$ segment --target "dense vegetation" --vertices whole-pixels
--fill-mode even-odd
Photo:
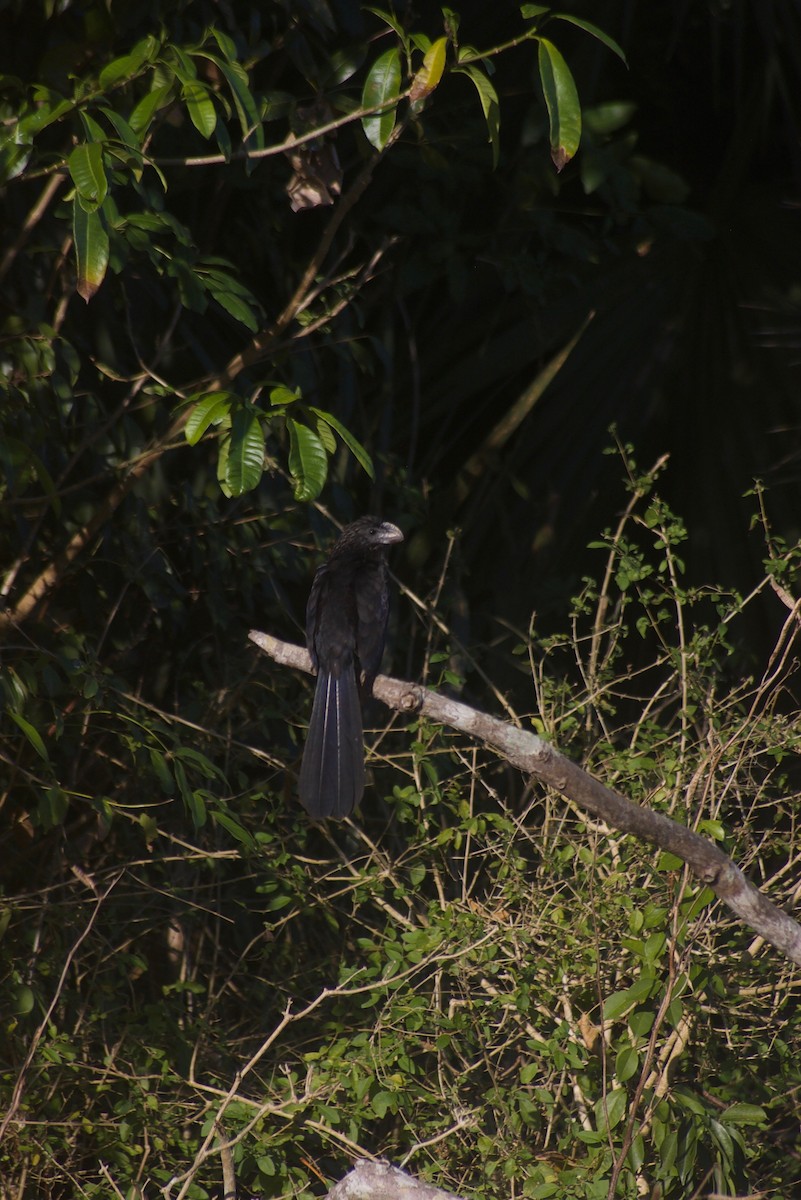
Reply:
[[[374,509],[404,526],[391,634],[393,670],[534,727],[614,787],[716,840],[778,904],[798,905],[798,365],[801,8],[787,3],[593,6],[398,6],[383,13],[351,2],[11,0],[2,6],[0,162],[3,214],[0,255],[2,641],[0,747],[2,1198],[222,1195],[220,1138],[229,1138],[242,1195],[321,1195],[358,1155],[383,1156],[453,1191],[497,1197],[788,1195],[799,1189],[799,973],[715,903],[678,862],[620,837],[450,732],[370,709],[372,787],[352,824],[310,828],[293,794],[311,684],[259,657],[246,636],[252,626],[299,641],[311,570],[337,523]]]

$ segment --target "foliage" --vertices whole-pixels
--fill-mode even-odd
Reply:
[[[455,71],[466,71],[478,90],[497,157],[498,99],[483,63],[503,51],[503,45],[482,51],[457,43],[458,17],[451,13],[448,39],[407,32],[392,14],[374,10],[397,41],[366,67],[359,110],[352,95],[366,53],[363,45],[340,46],[332,61],[302,64],[317,96],[311,109],[290,93],[258,90],[254,85],[259,66],[275,49],[267,39],[246,46],[213,23],[194,39],[180,43],[165,30],[147,33],[122,54],[104,63],[96,50],[90,70],[55,81],[5,78],[8,118],[0,152],[4,179],[17,189],[30,179],[48,179],[44,197],[51,206],[68,173],[70,189],[52,215],[52,239],[63,242],[65,224],[70,221],[76,292],[88,303],[96,296],[110,270],[119,278],[111,304],[124,302],[129,278],[134,275],[176,322],[191,313],[229,317],[255,335],[260,359],[294,319],[307,334],[311,327],[329,329],[340,298],[351,304],[351,289],[340,287],[358,271],[294,297],[289,310],[265,326],[265,305],[237,276],[238,264],[223,256],[199,252],[196,235],[173,196],[182,173],[223,166],[243,187],[257,165],[282,153],[295,155],[296,179],[288,185],[294,208],[331,203],[323,175],[334,193],[340,192],[341,172],[330,138],[359,118],[367,141],[383,153],[411,118],[421,128],[425,103],[442,81],[450,39]],[[284,429],[289,443],[288,466],[296,500],[313,500],[323,491],[338,432],[371,475],[370,456],[329,412],[298,405],[289,416],[275,392],[299,400],[300,390],[278,385],[270,391],[271,406],[263,410],[257,402],[268,383],[259,373],[247,379],[243,393],[224,389],[211,372],[204,392],[177,385],[193,424],[186,434],[193,443],[214,425],[220,440],[218,475],[226,496],[240,495],[258,485],[264,466],[265,441]],[[530,22],[518,40],[533,39],[540,47],[540,69],[550,121],[552,152],[560,170],[578,150],[581,121],[578,94],[567,63],[552,42],[538,32],[551,15],[546,7],[526,5],[523,16]],[[152,366],[145,394],[168,396],[154,369],[167,347],[153,346],[131,345],[136,357]],[[98,364],[100,375],[122,370],[120,344]],[[186,127],[183,153],[169,155],[173,126]],[[613,40],[584,21],[578,23],[623,57]],[[212,154],[191,154],[196,138],[214,145]],[[397,123],[399,101],[409,98],[409,114]],[[242,370],[239,362],[224,373],[228,382]],[[326,299],[321,313],[313,315],[312,299]],[[334,219],[337,225],[350,206],[343,200]],[[362,171],[368,177],[375,163],[368,157]],[[25,466],[35,473],[38,459],[32,455]],[[277,351],[269,369],[282,363]]]
[[[711,24],[690,4],[686,37],[676,14],[620,3],[603,20],[626,34],[627,72],[614,39],[578,14],[536,6],[374,11],[352,3],[11,3],[3,6],[0,468],[3,662],[0,676],[3,1058],[0,1075],[8,1124],[0,1151],[2,1196],[219,1195],[218,1124],[233,1143],[240,1188],[255,1195],[317,1192],[358,1153],[384,1154],[447,1187],[546,1196],[634,1195],[643,1180],[667,1197],[797,1187],[790,1137],[798,1082],[797,978],[671,863],[594,827],[558,797],[535,795],[489,757],[425,724],[371,738],[375,783],[357,825],[309,830],[292,797],[309,685],[263,666],[245,646],[250,625],[298,637],[315,549],[337,519],[382,509],[412,533],[398,568],[409,586],[393,617],[397,669],[526,715],[538,728],[627,794],[684,818],[726,847],[775,900],[791,904],[797,867],[796,510],[790,439],[799,236],[781,208],[798,139],[795,16],[744,6]],[[662,477],[600,451],[614,417],[623,437],[674,455]],[[695,87],[684,147],[663,135],[691,80]],[[741,72],[705,55],[749,45]],[[741,497],[764,470],[773,485]],[[630,489],[619,516],[621,460]]]
[[[185,726],[140,704],[109,744],[127,753],[128,798],[86,799],[68,822],[56,786],[16,829],[23,846],[6,912],[4,951],[14,966],[3,987],[16,1012],[6,1028],[21,1055],[6,1068],[7,1086],[23,1080],[22,1115],[7,1134],[5,1179],[22,1179],[38,1193],[106,1195],[109,1183],[172,1195],[208,1196],[219,1178],[215,1117],[232,1142],[239,1185],[251,1193],[313,1194],[316,1177],[337,1177],[353,1154],[385,1155],[454,1190],[506,1197],[511,1186],[531,1197],[612,1195],[637,1196],[642,1180],[670,1199],[707,1186],[721,1194],[792,1188],[798,1174],[785,1146],[797,1091],[798,979],[753,939],[676,863],[596,827],[557,796],[534,793],[453,736],[426,726],[382,737],[376,791],[358,825],[311,829],[294,808],[266,803],[253,784],[253,755],[229,735],[225,776],[215,764],[217,720],[196,725],[190,747]],[[789,901],[797,871],[798,790],[789,767],[798,749],[797,720],[782,711],[798,629],[790,613],[771,660],[749,681],[732,674],[732,651],[751,599],[685,585],[680,557],[686,530],[654,490],[656,477],[629,464],[630,502],[618,527],[598,543],[607,565],[575,598],[569,633],[521,642],[518,661],[530,664],[537,697],[536,725],[616,786],[718,840],[779,900]],[[49,747],[31,739],[26,771],[45,773],[61,750],[52,734]],[[795,555],[780,552],[770,558],[762,587],[783,586]],[[24,883],[25,863],[42,853],[51,865],[34,889]],[[646,630],[657,630],[656,650],[646,662],[640,651]],[[92,718],[114,734],[109,703]],[[38,1034],[36,1056],[24,1065],[21,1050]]]

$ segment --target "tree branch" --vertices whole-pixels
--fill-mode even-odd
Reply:
[[[801,967],[801,926],[750,883],[735,863],[710,841],[664,815],[630,801],[599,782],[536,735],[418,685],[378,675],[372,693],[387,706],[401,712],[422,714],[435,722],[463,732],[489,746],[520,771],[537,778],[611,826],[681,858],[699,880],[711,889],[741,920],[787,956],[793,962]],[[248,638],[276,662],[311,673],[311,662],[306,649],[253,630]]]

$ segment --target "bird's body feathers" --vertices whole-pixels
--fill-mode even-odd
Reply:
[[[385,554],[388,546],[404,539],[397,526],[364,516],[344,529],[326,561],[316,571],[307,607],[306,622],[307,644],[318,678],[299,780],[299,794],[304,807],[314,819],[346,817],[360,801],[364,787],[364,755],[360,692],[369,695],[383,655],[389,609],[388,576]]]

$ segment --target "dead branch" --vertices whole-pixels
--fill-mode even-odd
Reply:
[[[374,684],[374,695],[394,711],[422,714],[435,722],[463,732],[489,746],[520,771],[532,775],[612,827],[683,859],[697,879],[713,890],[741,921],[785,954],[793,962],[801,967],[801,926],[751,884],[734,862],[709,840],[660,813],[630,801],[599,782],[536,735],[418,685],[379,675]],[[311,662],[307,650],[257,631],[251,631],[248,637],[277,663],[312,673]]]

